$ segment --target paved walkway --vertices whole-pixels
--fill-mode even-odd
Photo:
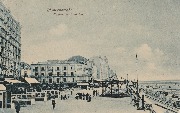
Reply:
[[[26,107],[22,107],[20,113],[150,113],[147,111],[140,111],[138,110],[130,104],[130,98],[110,98],[100,97],[96,97],[91,99],[93,100],[90,102],[88,102],[84,100],[76,100],[72,98],[71,98],[68,100],[64,100],[56,99],[56,103],[57,103],[55,108],[53,111],[51,101],[43,102],[36,102],[36,105],[34,105]],[[15,110],[11,109],[7,109],[6,108],[5,113],[15,113]]]
[[[76,93],[79,92],[84,92],[85,94],[88,93],[92,95],[92,90],[84,90],[78,91],[74,91],[72,96],[70,96],[70,98],[66,100],[61,100],[56,98],[56,106],[54,110],[52,108],[52,103],[51,101],[43,102],[42,101],[36,102],[36,105],[33,105],[25,107],[21,107],[21,109],[20,113],[149,113],[149,111],[136,110],[136,107],[133,107],[132,103],[131,105],[131,100],[129,97],[123,98],[116,98],[98,97],[92,97],[92,98],[91,102],[87,102],[86,100],[76,100],[75,97]],[[3,109],[5,113],[15,113],[15,109]],[[2,109],[0,109],[0,113],[4,113],[1,111]]]

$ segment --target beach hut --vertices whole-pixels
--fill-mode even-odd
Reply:
[[[5,108],[6,106],[6,87],[2,84],[0,84],[0,108]]]

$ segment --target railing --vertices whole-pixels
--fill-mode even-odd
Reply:
[[[13,108],[13,103],[16,101],[20,102],[21,106],[24,106],[31,105],[34,103],[32,102],[35,98],[34,95],[30,94],[11,94],[11,108]]]
[[[36,101],[47,101],[47,94],[44,92],[27,92],[27,94],[29,94],[33,95]]]
[[[173,106],[172,105],[170,102],[169,105],[167,104],[168,102],[166,104],[165,100],[163,103],[163,100],[161,104],[159,101],[159,99],[152,96],[146,94],[147,97],[155,102],[155,105],[159,106],[163,108],[171,111],[172,112],[173,112],[177,113],[179,110]]]

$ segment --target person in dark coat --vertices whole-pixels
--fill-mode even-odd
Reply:
[[[67,99],[66,93],[64,96],[64,100]]]
[[[91,102],[91,96],[90,94],[87,102]]]
[[[61,93],[61,100],[63,100],[63,95]]]
[[[71,89],[71,94],[72,96],[73,92]]]
[[[15,105],[16,113],[19,113],[20,109],[20,105],[19,102],[16,102]]]
[[[86,100],[88,100],[89,94],[87,92],[86,96]]]
[[[84,93],[82,94],[83,100],[85,100],[85,94]]]
[[[55,107],[55,103],[56,105],[55,99],[52,100],[53,110]]]

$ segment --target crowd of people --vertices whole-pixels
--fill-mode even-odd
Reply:
[[[91,100],[91,95],[87,93],[86,94],[82,93],[77,93],[75,99],[80,100],[87,100],[85,101],[90,102]]]

